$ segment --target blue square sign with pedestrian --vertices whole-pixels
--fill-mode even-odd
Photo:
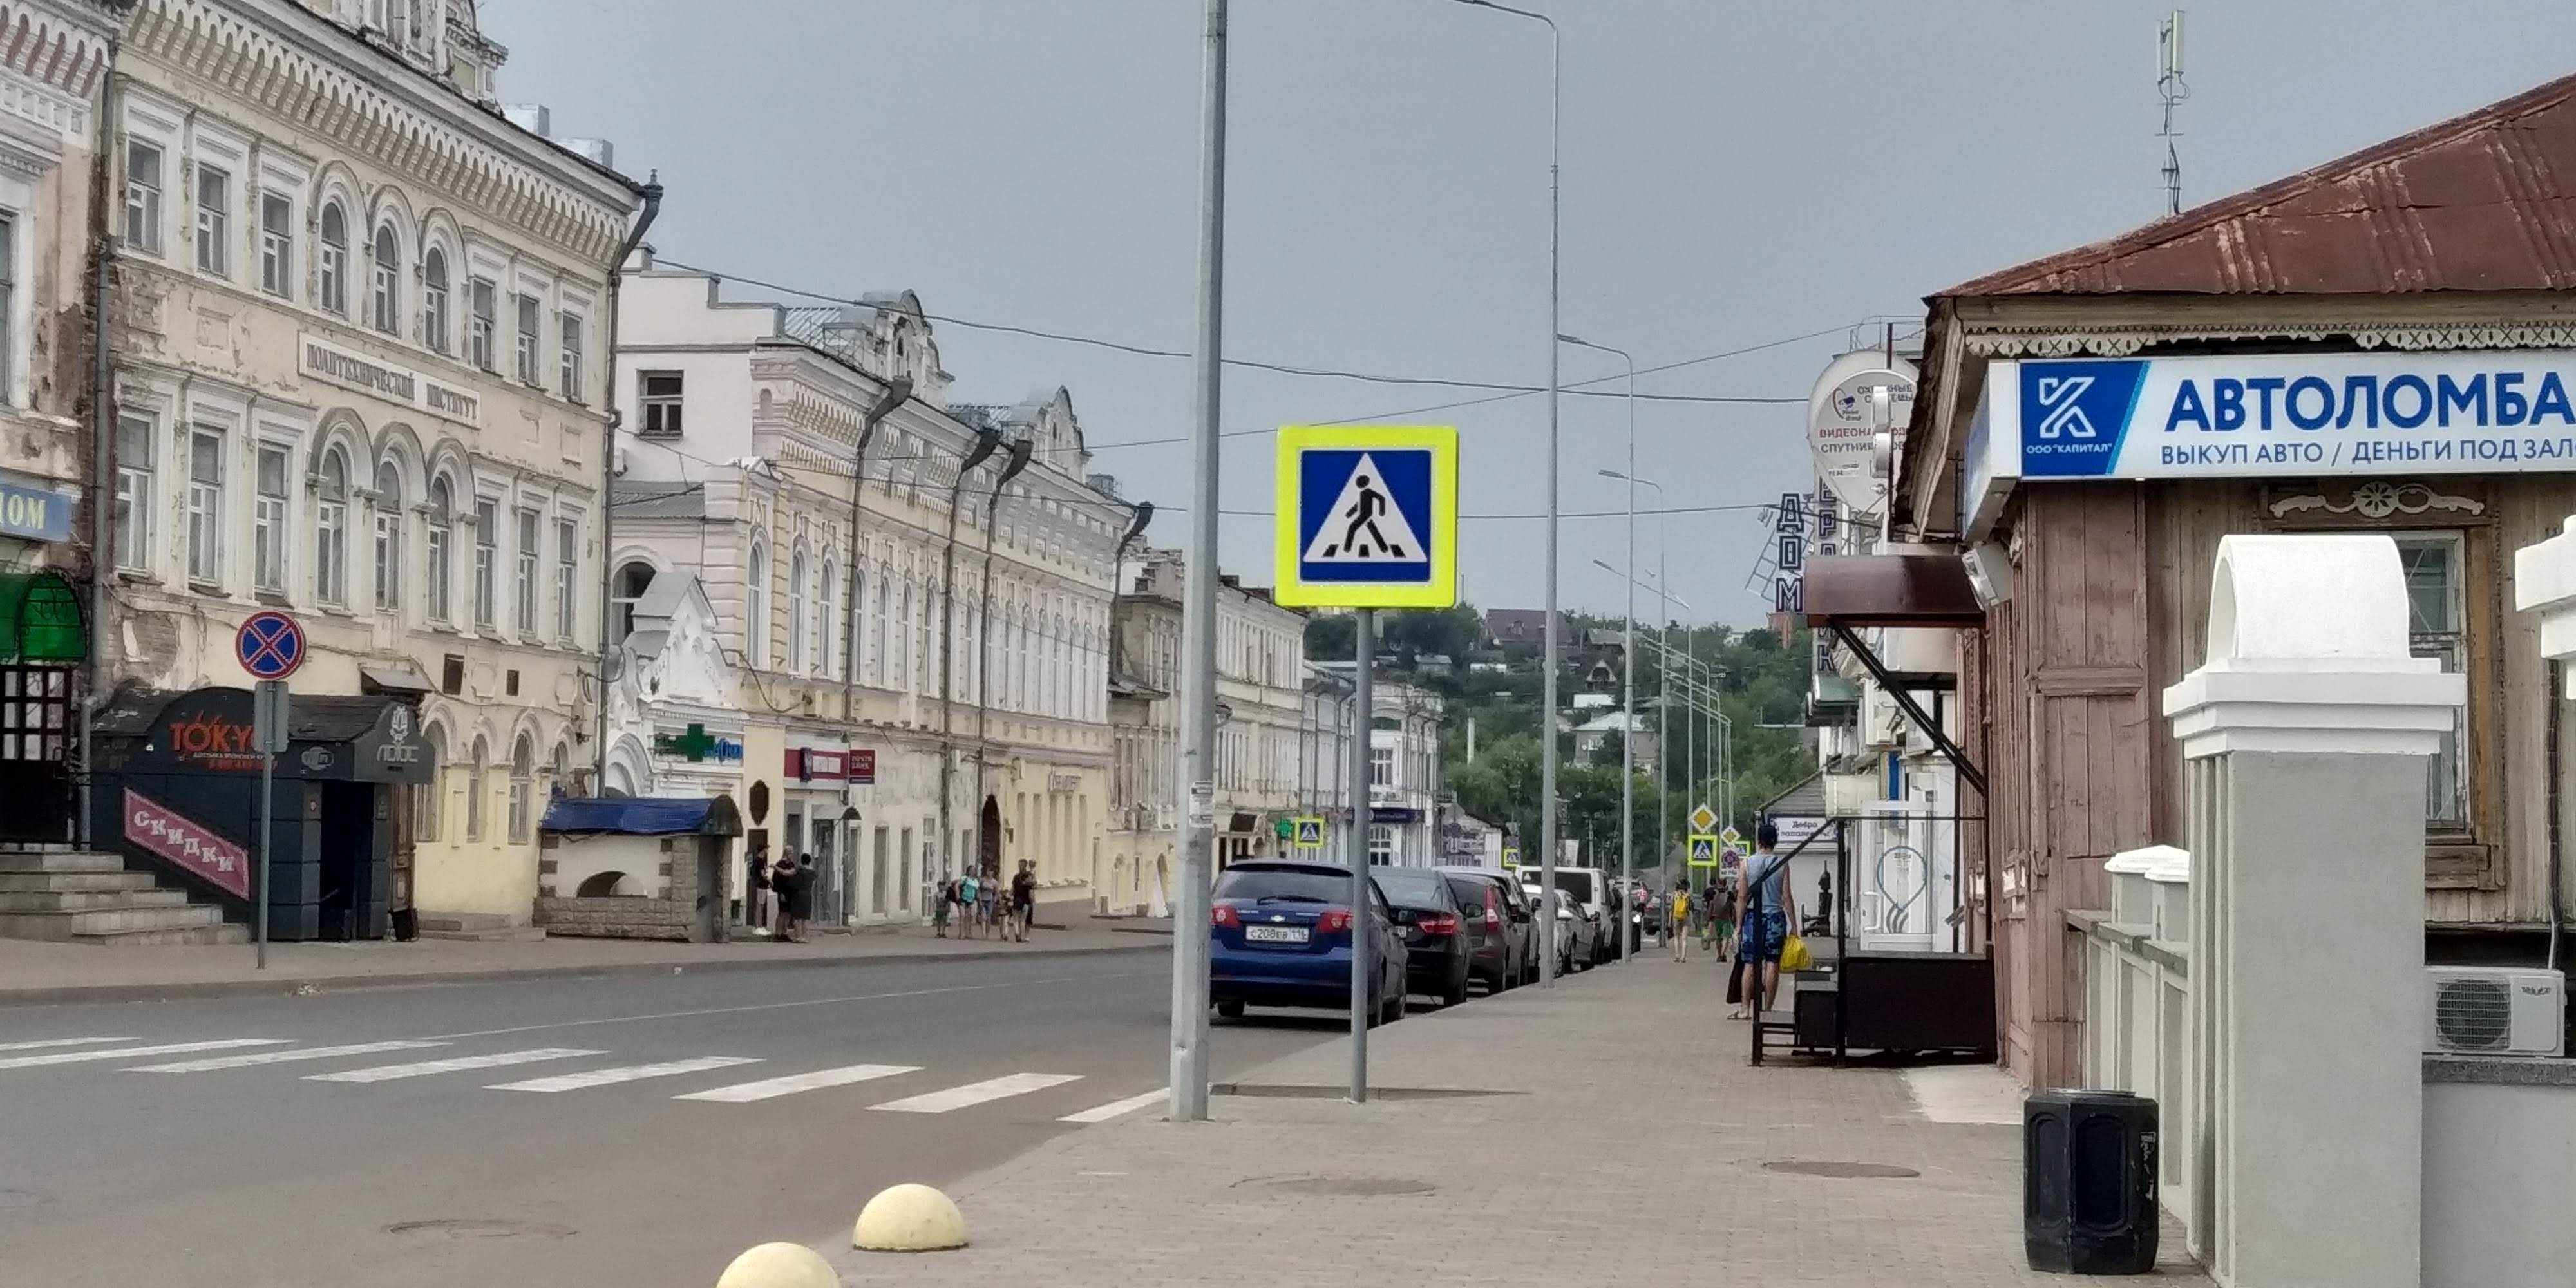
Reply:
[[[1380,426],[1291,426],[1281,429],[1277,470],[1277,599],[1290,606],[1439,608],[1455,603],[1456,432],[1450,427]]]

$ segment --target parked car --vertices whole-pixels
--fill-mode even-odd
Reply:
[[[1556,975],[1568,975],[1579,969],[1588,969],[1599,961],[1598,952],[1601,938],[1599,924],[1571,894],[1561,889],[1553,892],[1551,899],[1540,887],[1533,885],[1527,888],[1534,902],[1552,903],[1558,921],[1554,945],[1557,956]]]
[[[1584,964],[1595,964],[1615,957],[1615,945],[1607,933],[1612,905],[1611,879],[1603,869],[1590,867],[1558,867],[1555,871],[1555,882],[1558,888],[1568,893],[1584,908],[1585,914],[1602,933],[1596,935],[1592,955]],[[1534,878],[1539,869],[1523,868],[1525,875]]]
[[[1467,1000],[1472,957],[1471,936],[1462,907],[1444,875],[1428,868],[1372,867],[1372,876],[1388,902],[1407,949],[1407,986],[1410,993],[1439,998],[1444,1006],[1455,1006]]]
[[[1435,868],[1448,883],[1465,917],[1470,949],[1471,972],[1493,993],[1517,986],[1529,978],[1534,960],[1532,914],[1520,898],[1519,883],[1507,873],[1496,869],[1461,866]]]
[[[1233,863],[1216,879],[1211,906],[1210,995],[1219,1016],[1239,1017],[1247,1006],[1346,1009],[1349,1003],[1354,943],[1350,869],[1338,865],[1281,860],[1250,860]],[[1372,942],[1358,950],[1371,952],[1372,1023],[1401,1019],[1406,1007],[1406,947],[1381,888],[1370,886]]]

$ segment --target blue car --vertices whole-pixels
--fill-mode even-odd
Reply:
[[[1339,865],[1279,860],[1249,860],[1231,865],[1216,878],[1211,907],[1210,994],[1219,1015],[1238,1018],[1247,1006],[1348,1009],[1353,942],[1350,869]],[[1372,1024],[1402,1018],[1406,1008],[1407,949],[1382,890],[1370,885]]]

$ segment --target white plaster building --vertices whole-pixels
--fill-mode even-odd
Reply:
[[[1372,862],[1424,867],[1442,862],[1437,804],[1443,788],[1439,736],[1444,704],[1437,692],[1381,677],[1372,686],[1369,855]],[[1314,798],[1329,804],[1322,812],[1337,820],[1347,808],[1347,736],[1331,733],[1347,721],[1355,667],[1348,662],[1310,664],[1315,679],[1308,685],[1306,727],[1325,729],[1299,756]],[[1340,857],[1338,844],[1330,852]]]
[[[109,676],[160,691],[245,684],[232,647],[236,625],[259,608],[285,608],[303,619],[313,647],[291,686],[297,696],[387,694],[413,704],[438,776],[398,801],[394,903],[527,922],[537,889],[536,822],[550,789],[592,758],[586,731],[598,655],[596,528],[604,463],[611,271],[643,191],[604,165],[510,123],[494,111],[493,75],[504,56],[460,0],[143,0],[132,9],[107,109],[116,142],[113,322],[117,590],[99,637]]]
[[[1006,873],[1023,857],[1039,862],[1043,899],[1088,903],[1107,823],[1109,558],[1127,515],[1086,484],[1080,428],[1062,391],[1007,408],[950,406],[932,327],[908,291],[840,309],[723,301],[715,278],[648,260],[627,284],[620,321],[623,472],[616,519],[614,598],[622,607],[676,570],[696,577],[725,626],[718,639],[740,668],[744,729],[743,814],[755,841],[824,858],[818,915],[873,923],[921,918],[928,887],[971,863]],[[902,379],[910,395],[885,414],[867,446],[853,569],[851,458],[863,424]],[[613,740],[610,786],[642,780],[654,730],[629,729]],[[1003,447],[961,480],[959,466],[984,438]],[[998,473],[1023,450],[1028,463],[994,500]],[[989,547],[993,596],[982,595]]]

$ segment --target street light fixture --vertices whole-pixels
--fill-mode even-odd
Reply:
[[[1484,0],[1452,0],[1457,3],[1544,23],[1551,37],[1549,332],[1548,429],[1544,597],[1544,670],[1542,686],[1541,885],[1550,892],[1556,888],[1558,758],[1555,721],[1560,657],[1559,582],[1560,347],[1562,46],[1561,33],[1555,21],[1544,14]],[[1552,987],[1555,980],[1555,920],[1541,917],[1541,986]]]

